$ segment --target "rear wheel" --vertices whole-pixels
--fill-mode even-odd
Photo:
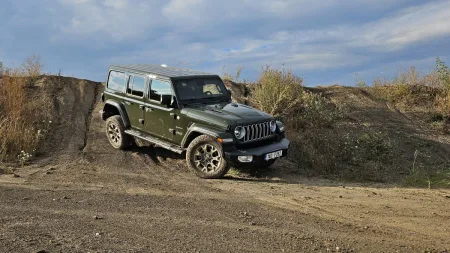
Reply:
[[[130,136],[125,133],[125,127],[122,120],[120,116],[117,115],[109,117],[106,121],[106,133],[109,141],[112,146],[117,149],[124,149],[130,146],[131,142],[131,140]]]
[[[209,136],[205,135],[201,135],[193,140],[187,148],[186,157],[187,162],[189,169],[193,172],[198,176],[202,178],[220,178],[224,176],[228,171],[229,167],[226,161],[223,156],[222,146],[213,138]]]

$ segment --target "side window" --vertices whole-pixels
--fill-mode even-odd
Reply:
[[[127,84],[128,79],[128,75],[127,75],[124,73],[119,72],[115,71],[111,71],[109,76],[108,81],[107,87],[110,89],[123,92],[124,91]]]
[[[143,97],[145,88],[145,78],[138,76],[134,76],[133,81],[133,82],[130,93],[133,95],[141,97]]]
[[[157,80],[153,80],[151,86],[150,94],[150,98],[151,100],[162,101],[162,96],[172,96],[172,91],[169,83],[167,82]]]

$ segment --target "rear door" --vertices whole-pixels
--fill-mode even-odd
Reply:
[[[148,98],[148,102],[145,109],[145,128],[147,132],[158,137],[171,141],[175,134],[175,109],[162,104],[162,96],[173,96],[172,87],[170,81],[161,79],[152,79],[149,87]]]
[[[124,101],[124,103],[132,128],[138,129],[140,130],[144,130],[145,123],[144,118],[145,101],[144,97],[147,78],[143,76],[135,74],[129,74],[129,79],[126,92],[127,97]]]

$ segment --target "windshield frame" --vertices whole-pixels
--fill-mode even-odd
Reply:
[[[177,102],[181,104],[196,103],[203,103],[209,101],[230,99],[229,92],[225,85],[223,81],[219,76],[215,75],[208,76],[206,75],[204,76],[189,76],[177,78],[173,78],[172,82],[173,90],[177,98]],[[192,80],[195,79],[204,79],[209,80],[214,79],[212,80],[217,80],[219,85],[221,89],[224,89],[225,94],[218,94],[213,96],[209,96],[194,98],[187,98],[183,97],[180,91],[178,86],[180,81],[188,80]]]

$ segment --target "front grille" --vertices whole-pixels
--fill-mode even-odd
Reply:
[[[246,134],[243,139],[242,142],[249,142],[251,141],[265,139],[272,136],[272,133],[270,129],[270,122],[262,122],[264,123],[260,123],[244,126],[242,127],[246,130]]]

